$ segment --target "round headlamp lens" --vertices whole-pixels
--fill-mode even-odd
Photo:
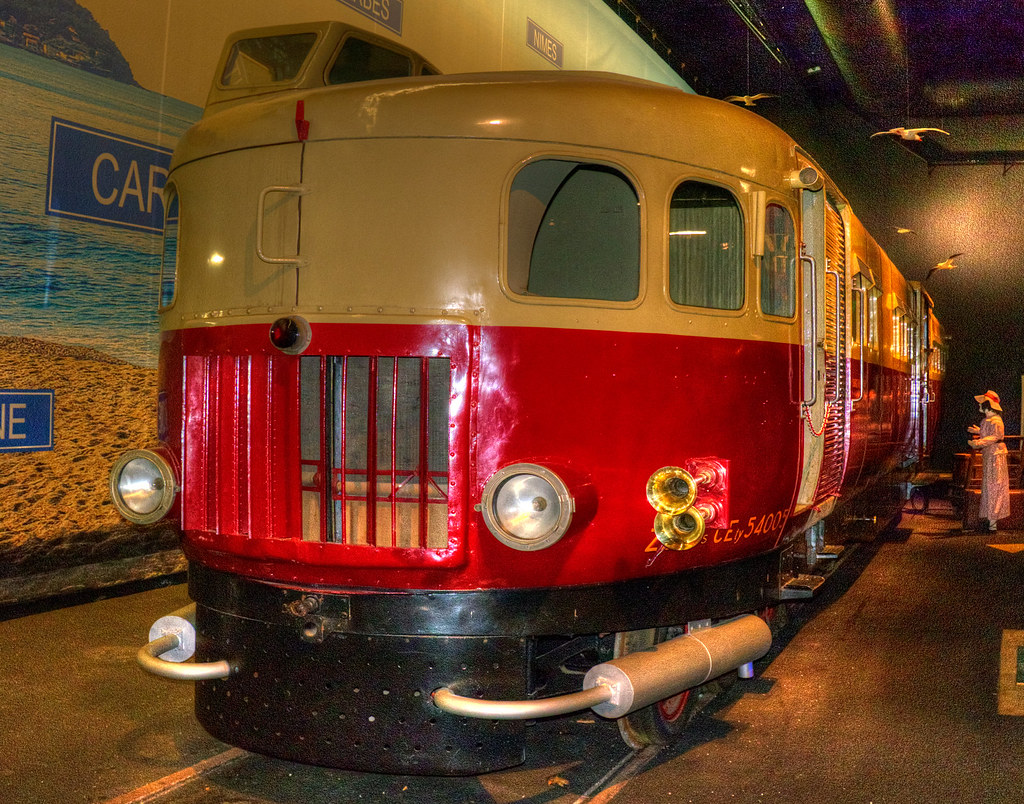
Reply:
[[[558,541],[567,530],[572,517],[573,501],[568,489],[558,476],[543,467],[527,464],[519,464],[503,468],[493,475],[485,487],[481,505],[481,510],[489,530],[506,545],[521,550],[534,550],[544,548]]]
[[[169,464],[159,454],[146,450],[133,450],[120,457],[111,471],[110,485],[111,495],[116,508],[128,520],[141,524],[155,522],[164,516],[172,505],[175,494],[175,481]]]
[[[127,463],[122,470],[117,482],[118,494],[126,506],[137,514],[150,514],[158,508],[163,493],[164,483],[158,468],[146,458],[135,458]]]

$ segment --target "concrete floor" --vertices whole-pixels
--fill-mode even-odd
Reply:
[[[1024,639],[1024,546],[1020,532],[962,534],[951,510],[935,505],[929,513],[905,514],[898,530],[851,560],[842,583],[795,614],[795,621],[784,635],[789,643],[776,650],[747,694],[731,697],[695,724],[691,734],[624,789],[616,803],[733,801],[738,802],[858,802],[878,804],[1024,802],[1024,693],[1017,686],[1017,649]]]
[[[1024,644],[1024,554],[1024,533],[963,534],[952,510],[937,500],[926,513],[905,513],[899,530],[856,552],[817,600],[796,606],[775,650],[757,664],[758,679],[739,683],[697,717],[683,741],[633,758],[612,724],[587,714],[545,721],[529,729],[528,764],[508,771],[466,779],[379,776],[306,767],[247,754],[238,757],[195,725],[189,686],[145,675],[133,658],[153,620],[187,602],[182,584],[0,621],[0,758],[0,801],[10,804],[161,801],[178,804],[395,801],[406,802],[585,802],[847,802],[912,804],[930,802],[1018,802],[1024,800],[1024,692],[1017,691],[1017,647]],[[168,776],[183,783],[154,799],[137,790]],[[209,759],[218,767],[195,779],[190,768]]]

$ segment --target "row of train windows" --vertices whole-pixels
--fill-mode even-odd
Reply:
[[[640,214],[638,197],[631,183],[620,172],[604,166],[560,160],[542,160],[523,167],[512,185],[509,219],[508,281],[511,289],[521,295],[626,302],[638,298],[640,271]],[[669,289],[671,300],[679,305],[722,310],[740,310],[744,304],[745,288],[743,219],[738,203],[727,189],[696,181],[682,182],[671,199],[669,229]],[[796,311],[796,238],[792,218],[785,208],[770,203],[766,211],[764,254],[760,262],[760,300],[763,313],[791,319]],[[171,186],[167,194],[160,307],[174,303],[178,235],[178,199]]]
[[[524,295],[623,302],[635,300],[639,293],[641,224],[638,194],[628,179],[615,169],[601,165],[550,159],[533,162],[522,169],[513,182],[509,215],[508,280],[511,291]],[[679,305],[721,310],[740,310],[745,302],[745,257],[743,217],[737,201],[727,189],[698,181],[683,181],[671,197],[669,219],[669,295]],[[766,209],[764,254],[760,259],[760,309],[767,315],[792,318],[796,310],[797,242],[792,218],[785,208],[771,203]]]
[[[853,345],[866,347],[873,350],[881,349],[882,292],[868,273],[862,271],[854,275],[853,282],[853,292],[851,296],[851,320],[850,332]],[[893,308],[890,314],[891,329],[888,348],[894,356],[908,360],[918,351],[918,322],[901,306],[893,300]]]

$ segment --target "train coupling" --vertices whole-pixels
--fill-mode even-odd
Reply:
[[[742,677],[752,677],[752,663],[766,654],[771,646],[772,633],[765,621],[753,615],[741,616],[658,644],[651,649],[628,654],[594,666],[585,674],[582,691],[548,698],[514,701],[487,700],[460,696],[446,686],[433,692],[433,703],[447,713],[467,717],[498,720],[525,720],[566,714],[588,708],[605,718],[617,718],[700,685],[727,672],[739,669]]]
[[[186,681],[197,681],[228,678],[233,670],[226,660],[199,663],[186,661],[194,655],[196,643],[195,607],[194,603],[156,620],[149,631],[149,642],[137,652],[137,662],[147,672],[170,679]]]

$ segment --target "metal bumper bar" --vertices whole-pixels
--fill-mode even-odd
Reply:
[[[157,620],[150,629],[149,642],[138,651],[137,660],[140,666],[149,673],[176,680],[197,681],[228,678],[232,669],[226,660],[201,663],[185,663],[194,655],[196,642],[195,605],[194,603]]]
[[[762,619],[753,615],[743,616],[660,643],[652,649],[629,654],[592,667],[583,679],[584,689],[576,693],[537,700],[499,701],[461,697],[448,688],[437,689],[432,695],[434,704],[446,712],[467,717],[501,720],[516,720],[559,715],[588,708],[605,718],[617,718],[704,683],[729,671],[745,667],[768,652],[772,639],[770,628]]]

